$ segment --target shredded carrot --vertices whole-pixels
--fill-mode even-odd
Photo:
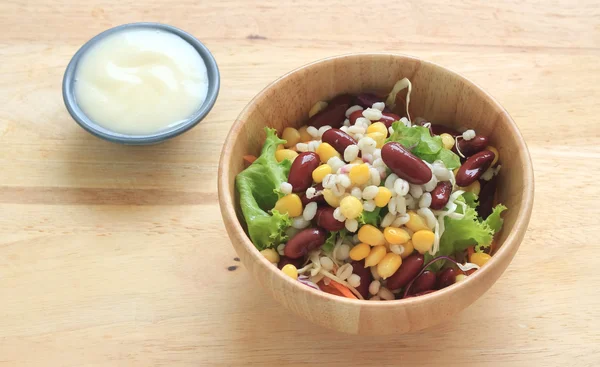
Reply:
[[[335,287],[342,295],[348,298],[354,299],[358,299],[357,298],[348,288],[341,284],[333,280],[331,280],[330,285],[331,286]]]
[[[245,155],[244,154],[243,159],[246,165],[247,166],[251,165],[257,158],[256,156],[250,155]]]
[[[253,163],[257,158],[256,156],[252,155],[245,155],[244,154],[243,159],[249,163]]]
[[[338,289],[332,286],[331,283],[327,285],[322,281],[318,283],[319,288],[323,291],[327,293],[333,294],[339,296],[344,296],[338,290]]]

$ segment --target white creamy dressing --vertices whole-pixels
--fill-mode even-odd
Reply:
[[[169,32],[150,29],[122,30],[106,37],[89,49],[79,62],[76,71],[75,96],[78,104],[84,113],[97,124],[115,132],[135,135],[152,134],[183,122],[199,109],[206,97],[208,89],[208,81],[206,65],[196,50],[182,38]]]

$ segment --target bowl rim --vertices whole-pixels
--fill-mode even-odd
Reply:
[[[158,143],[182,134],[195,126],[210,112],[216,102],[220,88],[220,72],[215,58],[206,46],[191,34],[176,27],[166,24],[154,22],[138,22],[124,24],[110,28],[96,35],[81,46],[71,59],[64,73],[62,84],[62,92],[64,104],[72,118],[83,128],[91,134],[108,141],[132,145],[140,145]],[[127,134],[115,132],[96,123],[84,113],[77,103],[73,86],[78,63],[88,50],[100,41],[113,34],[132,29],[152,29],[165,31],[178,36],[191,45],[198,53],[206,65],[208,81],[208,88],[206,97],[201,106],[189,117],[179,124],[151,134]]]
[[[399,53],[381,52],[364,52],[343,54],[325,58],[306,64],[287,73],[270,83],[251,99],[240,113],[232,125],[225,141],[229,141],[241,131],[246,122],[244,117],[252,107],[266,92],[292,75],[300,71],[308,69],[318,64],[330,63],[342,58],[381,57],[393,57],[423,63],[451,74],[468,85],[478,90],[494,104],[505,114],[510,128],[516,135],[520,154],[526,164],[523,165],[523,200],[512,230],[508,235],[503,244],[486,265],[460,282],[428,294],[404,299],[388,301],[375,301],[355,299],[351,299],[330,294],[304,285],[286,275],[262,256],[249,238],[236,215],[235,204],[233,199],[229,192],[228,184],[230,179],[229,171],[224,167],[229,160],[233,150],[232,144],[224,144],[220,158],[218,170],[218,188],[219,202],[223,219],[227,223],[233,225],[235,232],[242,241],[243,246],[247,248],[254,261],[259,263],[261,267],[268,268],[270,272],[276,272],[280,278],[292,285],[299,292],[307,292],[322,299],[363,307],[394,308],[404,305],[414,305],[418,303],[435,303],[450,293],[473,286],[495,268],[500,266],[506,257],[509,264],[512,257],[520,245],[519,232],[525,232],[530,220],[534,196],[534,181],[533,166],[527,145],[515,122],[503,106],[491,95],[475,83],[453,70],[423,59]],[[511,255],[509,248],[515,250]]]

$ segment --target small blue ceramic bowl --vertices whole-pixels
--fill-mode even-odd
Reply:
[[[112,142],[134,145],[141,145],[157,143],[179,135],[192,128],[206,116],[215,104],[220,86],[220,76],[217,64],[213,56],[206,46],[190,34],[173,26],[157,23],[142,22],[121,25],[107,30],[94,37],[82,46],[72,58],[64,74],[62,91],[65,105],[69,113],[78,124],[93,135]],[[208,90],[206,98],[202,105],[198,107],[197,111],[185,121],[172,127],[153,134],[143,135],[131,135],[114,132],[95,123],[83,112],[77,103],[74,90],[75,74],[79,60],[93,45],[105,37],[114,33],[130,29],[141,29],[153,29],[170,32],[182,38],[195,48],[206,64],[208,79]]]

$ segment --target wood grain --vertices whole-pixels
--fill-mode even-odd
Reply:
[[[204,2],[185,0],[174,2],[151,0],[133,5],[123,1],[7,0],[0,2],[0,167],[0,366],[144,366],[287,365],[417,364],[421,365],[588,366],[600,365],[600,298],[597,293],[600,261],[593,253],[599,234],[600,196],[596,187],[600,170],[600,125],[596,123],[600,110],[600,8],[596,1],[407,1],[394,3],[333,1]],[[289,314],[263,292],[243,267],[228,272],[227,267],[238,265],[217,209],[216,190],[218,154],[231,124],[248,101],[272,80],[299,66],[321,58],[355,51],[393,51],[415,55],[460,72],[495,96],[516,121],[529,146],[535,168],[536,197],[528,234],[509,268],[489,292],[451,322],[434,329],[404,336],[377,338],[349,337],[321,329]],[[223,77],[220,97],[208,118],[191,131],[168,143],[149,147],[119,147],[91,137],[70,120],[60,97],[60,79],[69,59],[83,42],[110,26],[141,20],[166,22],[183,28],[204,41],[216,57]]]

